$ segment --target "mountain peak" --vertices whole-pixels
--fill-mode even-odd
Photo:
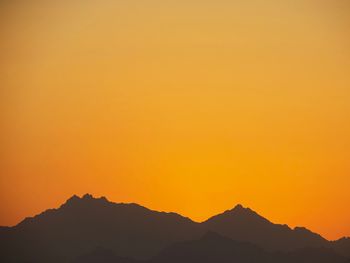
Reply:
[[[108,203],[109,201],[104,197],[97,198],[92,195],[88,193],[86,193],[81,197],[74,195],[67,200],[62,206],[63,207],[68,207],[77,205],[81,204],[100,203]]]
[[[263,225],[268,226],[273,224],[265,218],[261,216],[257,213],[249,208],[246,208],[239,204],[232,209],[212,217],[202,223],[212,226],[217,226],[220,228],[234,228],[240,225],[248,226],[246,227],[253,225],[259,225],[259,226]],[[223,234],[220,231],[219,234]]]
[[[81,198],[86,200],[97,199],[93,197],[94,196],[88,193],[87,193]]]
[[[254,211],[247,207],[242,206],[244,205],[238,204],[232,209],[228,211],[235,212],[246,212],[255,213]]]
[[[78,202],[82,199],[78,196],[76,195],[74,195],[68,199],[67,200],[62,206],[70,204],[73,204]]]
[[[232,209],[235,210],[239,210],[246,209],[242,206],[244,205],[238,204]]]
[[[224,214],[231,214],[249,216],[257,217],[262,218],[261,216],[254,211],[247,207],[242,206],[244,205],[238,204],[232,209],[225,212]]]

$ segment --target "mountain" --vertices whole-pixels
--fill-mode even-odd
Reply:
[[[248,243],[243,243],[231,240],[230,238],[224,237],[212,232],[209,232],[201,238],[197,240],[183,242],[175,244],[162,251],[152,262],[155,263],[192,263],[196,262],[207,263],[214,263],[218,262],[222,263],[237,262],[244,263],[252,262],[263,263],[268,262],[268,254],[256,246]]]
[[[88,194],[80,198],[75,195],[58,209],[51,209],[33,218],[26,219],[0,236],[0,246],[3,248],[0,253],[0,262],[8,262],[12,260],[16,262],[28,261],[41,262],[66,262],[98,247],[109,248],[119,256],[135,258],[149,258],[168,245],[178,241],[192,239],[201,235],[202,231],[199,225],[189,219],[173,213],[156,212],[135,204],[118,204],[110,202],[105,198],[94,198]]]
[[[237,205],[234,209],[226,211],[224,213],[214,216],[201,224],[207,229],[229,237],[235,240],[250,242],[258,245],[270,251],[276,251],[280,250],[284,251],[288,251],[306,247],[326,247],[330,244],[326,239],[304,228],[299,227],[292,229],[286,225],[274,224],[250,209],[239,205]]]
[[[125,258],[117,257],[112,251],[104,249],[98,249],[79,258],[70,263],[230,263],[234,262],[247,263],[348,263],[344,257],[338,255],[329,249],[302,249],[291,252],[274,252],[276,253],[267,252],[257,246],[247,243],[235,241],[229,238],[221,236],[213,232],[208,232],[200,238],[189,241],[179,242],[169,246],[152,259],[145,261],[137,261]]]
[[[0,262],[9,263],[37,263],[46,262],[55,263],[102,262],[129,263],[142,262],[155,263],[192,262],[227,262],[225,258],[242,262],[254,262],[257,257],[263,263],[266,257],[272,263],[277,258],[282,262],[313,262],[312,259],[320,257],[318,263],[329,258],[342,263],[343,257],[335,258],[334,251],[340,255],[345,255],[350,258],[349,239],[345,238],[340,240],[331,242],[304,228],[298,228],[292,229],[285,225],[274,224],[248,208],[238,205],[233,209],[213,217],[202,223],[197,223],[178,214],[153,211],[136,204],[111,203],[105,198],[95,198],[87,194],[82,197],[74,196],[69,199],[60,207],[56,209],[50,209],[32,218],[27,218],[14,227],[0,227]],[[204,261],[204,257],[213,261]],[[310,261],[302,261],[307,257]]]
[[[347,263],[347,259],[344,257],[337,254],[330,249],[324,248],[307,248],[296,250],[292,252],[267,252],[256,246],[248,243],[235,241],[231,239],[212,232],[209,232],[198,240],[188,241],[175,244],[162,251],[156,258],[152,260],[152,263],[230,263],[234,262],[245,263]]]
[[[350,257],[350,239],[349,237],[345,237],[338,240],[330,242],[330,247],[334,249],[337,253],[347,256],[349,259]],[[348,262],[350,263],[350,261]]]

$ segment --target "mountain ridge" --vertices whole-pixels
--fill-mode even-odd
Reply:
[[[230,213],[237,211],[242,211],[249,212],[255,215],[261,219],[272,224],[277,225],[288,228],[291,230],[296,230],[301,231],[299,230],[308,231],[314,233],[320,236],[330,242],[334,242],[337,241],[350,239],[348,236],[344,236],[338,239],[334,240],[326,239],[321,235],[312,231],[306,227],[300,226],[291,227],[287,224],[274,223],[259,214],[250,208],[249,207],[245,207],[241,204],[237,204],[231,209],[226,210],[223,212],[210,217],[208,219],[201,221],[196,221],[188,217],[175,212],[158,211],[158,210],[148,208],[144,206],[137,203],[132,202],[128,203],[121,202],[119,203],[108,200],[105,196],[102,196],[97,198],[90,194],[86,193],[80,197],[75,194],[69,198],[61,205],[57,208],[53,208],[47,209],[37,215],[26,217],[21,221],[17,224],[13,226],[0,226],[0,230],[3,229],[10,229],[16,227],[20,225],[25,221],[29,221],[43,215],[53,212],[70,205],[70,204],[78,201],[87,200],[98,201],[114,205],[127,206],[133,206],[137,207],[142,208],[148,211],[164,214],[173,215],[188,219],[190,221],[195,223],[202,224],[214,218]]]
[[[20,262],[25,259],[31,259],[35,262],[67,262],[72,259],[85,254],[97,247],[110,249],[119,258],[129,258],[133,260],[148,260],[157,255],[166,248],[176,243],[197,240],[209,232],[229,239],[237,242],[250,243],[268,251],[288,251],[308,247],[327,247],[335,250],[340,254],[350,257],[347,252],[350,247],[350,242],[348,238],[341,239],[341,242],[327,240],[305,228],[299,227],[292,229],[285,225],[274,224],[254,211],[241,205],[237,205],[232,209],[216,215],[201,223],[193,221],[189,218],[173,212],[159,212],[134,203],[116,203],[108,201],[105,197],[96,198],[89,194],[85,194],[81,197],[74,195],[56,209],[49,209],[33,217],[28,217],[13,227],[0,228],[0,247],[4,248],[0,255],[1,262]]]
[[[74,195],[69,198],[61,205],[57,208],[53,208],[47,209],[40,213],[36,215],[25,218],[17,224],[13,226],[0,226],[0,229],[5,228],[9,229],[14,228],[20,226],[25,223],[46,215],[56,212],[60,209],[68,208],[75,204],[81,203],[82,201],[89,202],[93,202],[96,204],[104,204],[110,206],[128,207],[132,206],[136,208],[143,209],[144,211],[153,212],[160,214],[176,216],[176,217],[183,218],[195,223],[191,218],[183,216],[181,214],[173,212],[158,211],[156,210],[150,209],[137,203],[122,203],[124,202],[119,203],[110,201],[104,196],[96,198],[92,195],[87,193],[80,197],[78,195]]]
[[[275,224],[255,212],[249,208],[245,208],[238,204],[236,207],[221,214],[212,217],[202,223],[208,229],[229,237],[235,240],[246,241],[254,243],[270,251],[281,250],[291,250],[306,247],[318,247],[327,246],[328,241],[320,235],[313,232],[303,227],[297,227],[293,229],[287,225]]]

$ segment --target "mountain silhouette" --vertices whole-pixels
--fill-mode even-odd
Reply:
[[[165,262],[203,262],[248,262],[277,262],[317,262],[312,260],[322,255],[319,262],[330,262],[321,260],[331,258],[334,262],[345,262],[343,255],[350,259],[349,238],[331,242],[304,228],[298,228],[292,229],[285,225],[273,224],[253,211],[240,205],[219,215],[213,217],[202,223],[198,223],[175,213],[156,212],[136,204],[111,203],[105,197],[97,198],[87,194],[82,197],[74,196],[69,199],[58,209],[50,209],[32,218],[27,218],[14,227],[0,227],[0,262],[33,263],[50,262],[54,263],[103,262],[127,263],[142,262],[156,263]],[[213,261],[204,261],[204,257]],[[294,259],[300,261],[285,261]]]
[[[330,247],[334,249],[337,253],[344,255],[350,258],[350,239],[349,237],[345,237],[338,240],[330,242]],[[350,263],[350,261],[348,262]]]
[[[229,237],[235,240],[251,242],[271,251],[278,250],[282,250],[286,251],[307,247],[327,247],[328,241],[319,235],[312,232],[304,228],[299,227],[292,229],[286,225],[274,224],[250,209],[249,208],[245,208],[241,205],[237,205],[234,209],[225,212],[215,216],[202,223],[208,229]]]
[[[207,232],[202,238],[194,240],[176,243],[170,246],[165,249],[152,259],[144,261],[138,261],[130,259],[117,257],[112,251],[105,249],[98,249],[71,262],[74,263],[162,263],[230,263],[234,262],[247,263],[348,263],[347,259],[337,254],[330,249],[321,248],[315,249],[306,248],[290,252],[267,252],[257,246],[247,243],[235,241],[229,238],[221,236],[213,232]]]
[[[97,247],[105,247],[110,248],[120,257],[149,258],[168,245],[178,241],[192,239],[201,235],[200,226],[189,219],[174,213],[167,213],[152,211],[144,207],[134,204],[118,204],[110,202],[104,198],[94,198],[88,194],[80,198],[76,196],[72,197],[58,209],[51,209],[33,218],[28,218],[0,237],[0,244],[4,249],[0,258],[17,261],[24,260],[31,260],[35,262],[64,262],[90,251]]]
[[[175,244],[164,250],[152,261],[155,263],[161,263],[165,262],[170,263],[176,263],[199,262],[203,263],[216,262],[226,263],[233,262],[260,262],[262,263],[267,262],[266,252],[254,245],[247,243],[241,243],[219,235],[213,232],[208,232],[201,238],[197,240],[183,242]]]
[[[239,242],[212,232],[209,232],[201,238],[197,240],[183,242],[175,244],[164,250],[151,262],[154,263],[218,263],[216,262],[225,263],[239,262],[242,263],[348,263],[346,258],[335,253],[333,250],[325,248],[307,248],[296,250],[292,252],[268,252],[255,245],[245,242]]]

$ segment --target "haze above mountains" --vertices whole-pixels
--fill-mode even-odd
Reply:
[[[178,214],[153,211],[136,204],[121,204],[109,202],[105,197],[97,198],[87,194],[82,197],[74,196],[69,199],[59,209],[50,209],[32,218],[27,218],[14,227],[0,227],[0,262],[73,262],[78,263],[101,262],[127,263],[138,262],[162,263],[189,262],[263,262],[282,262],[291,263],[295,262],[340,263],[350,262],[350,238],[344,238],[337,241],[329,241],[307,229],[299,227],[292,229],[285,225],[274,224],[250,209],[239,205],[221,214],[212,217],[200,224]]]

